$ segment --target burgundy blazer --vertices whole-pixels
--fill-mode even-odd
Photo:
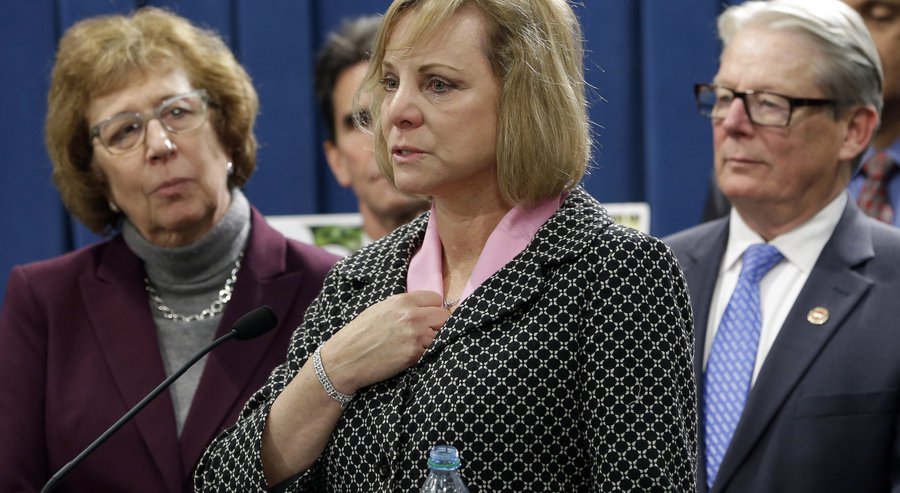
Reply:
[[[38,491],[49,478],[166,378],[146,289],[143,263],[119,236],[49,260],[12,269],[0,322],[0,492]],[[227,342],[210,353],[181,435],[177,435],[171,395],[165,391],[59,483],[58,492],[114,491],[172,493],[192,491],[192,473],[207,444],[222,430],[235,422],[246,399],[265,382],[272,369],[284,360],[289,340],[337,257],[320,249],[287,239],[267,224],[261,214],[253,209],[250,238],[232,299],[225,309],[216,337],[225,333],[239,317],[262,303],[271,306],[280,320],[277,329],[252,340]]]

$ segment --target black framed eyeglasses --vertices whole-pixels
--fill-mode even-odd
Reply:
[[[694,89],[698,111],[703,116],[716,120],[721,120],[725,118],[735,98],[742,100],[745,111],[750,121],[761,126],[786,127],[790,125],[792,115],[795,108],[805,106],[823,106],[833,105],[838,102],[833,99],[797,98],[767,91],[737,91],[717,84],[695,84]]]
[[[133,113],[120,113],[98,123],[90,129],[90,139],[98,138],[106,150],[112,154],[123,154],[139,147],[145,140],[146,127],[151,120],[157,119],[167,132],[174,135],[190,133],[202,127],[206,120],[209,101],[207,93],[204,89],[198,89],[193,91],[168,98],[149,114]]]

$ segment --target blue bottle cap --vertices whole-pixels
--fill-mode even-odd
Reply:
[[[428,464],[431,469],[444,470],[454,470],[459,468],[460,464],[459,454],[455,447],[447,445],[436,445],[431,450],[429,456]]]

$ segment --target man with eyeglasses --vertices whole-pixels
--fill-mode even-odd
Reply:
[[[866,214],[895,226],[900,226],[900,0],[842,0],[859,13],[868,28],[878,50],[884,71],[883,104],[880,124],[869,148],[865,153],[849,184],[851,196]],[[727,199],[719,190],[714,181],[711,181],[702,217],[704,221],[722,217],[731,209]]]
[[[846,187],[878,124],[883,76],[876,48],[858,13],[838,0],[776,0],[731,6],[719,17],[718,28],[724,47],[718,72],[711,83],[694,87],[699,113],[711,119],[716,183],[734,206],[729,216],[666,238],[678,257],[690,290],[695,323],[695,366],[701,410],[698,492],[900,492],[900,441],[897,426],[900,416],[900,328],[894,308],[900,298],[900,231],[866,216],[849,196]]]

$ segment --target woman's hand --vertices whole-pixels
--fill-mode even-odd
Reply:
[[[392,296],[366,309],[355,319],[335,334],[322,346],[321,355],[325,370],[336,389],[342,393],[353,394],[359,389],[390,378],[418,362],[450,315],[449,311],[442,307],[442,298],[437,293],[430,291],[416,291]]]

